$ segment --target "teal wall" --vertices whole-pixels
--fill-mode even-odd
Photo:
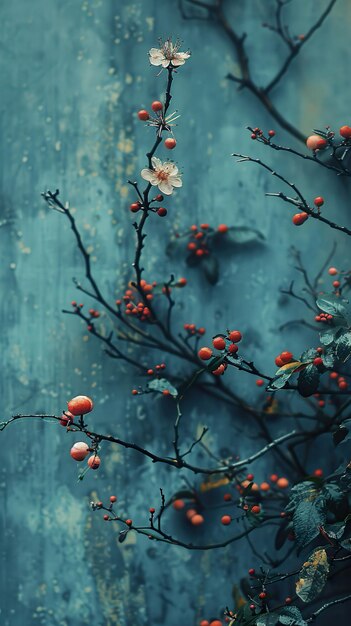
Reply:
[[[3,361],[0,391],[2,418],[18,412],[60,412],[70,396],[85,393],[96,399],[93,426],[145,444],[168,455],[174,417],[161,400],[131,398],[130,389],[143,381],[138,374],[108,358],[77,320],[60,313],[77,296],[71,277],[84,277],[84,269],[67,223],[60,214],[48,210],[40,196],[43,189],[60,187],[63,200],[69,200],[93,259],[104,293],[114,299],[130,276],[134,243],[126,178],[138,176],[153,134],[136,120],[135,112],[160,96],[165,82],[148,63],[147,52],[160,35],[177,34],[192,51],[192,58],[179,73],[174,84],[174,106],[180,110],[176,157],[184,173],[184,186],[169,203],[168,219],[148,221],[148,277],[163,278],[173,271],[189,278],[189,288],[178,297],[175,320],[207,326],[209,336],[231,325],[244,330],[248,349],[259,365],[269,363],[285,345],[297,352],[309,339],[298,327],[282,335],[275,330],[283,321],[304,315],[302,308],[279,297],[279,287],[287,287],[296,274],[289,249],[292,244],[302,250],[311,273],[320,266],[335,239],[338,243],[335,263],[345,267],[346,239],[311,219],[302,229],[291,226],[291,210],[263,194],[280,188],[277,181],[251,164],[236,165],[230,153],[238,150],[265,158],[300,186],[308,199],[321,194],[327,199],[326,214],[350,226],[349,189],[344,181],[291,157],[269,153],[249,140],[246,125],[278,128],[252,97],[224,79],[227,73],[237,68],[230,44],[212,23],[182,20],[176,0],[31,0],[15,0],[1,3],[1,187],[0,342]],[[118,493],[121,509],[142,524],[150,506],[158,504],[159,486],[170,496],[183,484],[181,474],[153,465],[135,453],[104,446],[102,470],[77,483],[77,467],[68,455],[72,437],[54,424],[21,422],[2,433],[0,541],[1,545],[0,620],[2,626],[128,626],[196,624],[200,617],[215,615],[231,600],[232,586],[253,560],[248,544],[235,544],[218,553],[192,553],[132,536],[123,544],[117,543],[118,526],[105,523],[88,509],[90,500]],[[312,127],[350,123],[349,59],[345,52],[351,25],[351,3],[339,0],[332,14],[293,65],[287,78],[273,96],[289,119],[307,134]],[[263,232],[267,244],[221,258],[221,278],[215,289],[199,279],[196,270],[187,269],[183,260],[168,260],[163,253],[172,230],[200,221],[254,226]],[[186,420],[185,435],[189,438],[199,423],[212,425],[207,441],[214,449],[229,448],[242,456],[258,447],[251,430],[245,438],[241,416],[198,397],[185,404]],[[227,3],[238,28],[249,33],[248,49],[253,58],[254,75],[263,84],[282,60],[281,43],[259,26],[273,6],[272,0]],[[317,2],[296,0],[291,14],[299,33],[315,18]],[[244,396],[260,400],[253,379],[232,371],[226,379]],[[223,529],[183,530],[170,513],[170,523],[196,541],[223,537]],[[273,468],[263,460],[256,469],[263,479]],[[278,132],[282,142],[297,146],[284,132]],[[108,328],[111,320],[105,316],[101,322]]]

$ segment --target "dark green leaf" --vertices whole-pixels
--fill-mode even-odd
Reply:
[[[174,397],[178,397],[178,392],[176,388],[166,379],[162,378],[158,379],[155,379],[149,382],[148,381],[147,388],[150,390],[162,393],[166,390]]]
[[[329,327],[324,330],[320,333],[320,340],[321,344],[326,346],[331,344],[334,340],[336,336],[340,329],[339,325],[336,327]]]
[[[292,375],[297,370],[302,366],[301,362],[297,361],[298,362],[293,362],[281,367],[277,372],[275,376],[271,382],[267,385],[266,390],[271,391],[282,389],[288,381]]]
[[[120,531],[119,535],[118,536],[118,541],[119,543],[123,543],[127,537],[129,530],[127,529],[128,530],[124,530]]]
[[[310,364],[304,369],[299,373],[297,384],[299,393],[304,397],[307,397],[312,395],[317,391],[319,383],[320,378],[320,374],[318,368],[312,364]]]
[[[217,258],[213,255],[209,255],[202,259],[202,268],[206,278],[208,282],[212,285],[216,284],[218,280],[219,276],[219,266]]]
[[[344,523],[346,522],[340,522],[338,523],[325,525],[324,529],[325,531],[328,536],[334,539],[340,539],[344,533],[346,524]]]
[[[348,300],[335,296],[335,294],[326,294],[319,297],[316,302],[318,308],[325,312],[329,314],[335,315],[339,315],[343,318],[347,318],[347,309],[345,305],[348,305]]]
[[[348,428],[343,425],[342,425],[333,433],[333,437],[334,445],[337,445],[341,443],[346,437],[350,432]]]
[[[279,622],[284,626],[307,626],[307,622],[304,620],[300,611],[297,607],[293,606],[288,606],[290,607],[285,607],[280,610],[279,617]]]
[[[351,354],[351,332],[344,332],[336,341],[336,355],[339,361],[346,362],[350,358]]]
[[[300,571],[298,580],[296,583],[296,592],[297,594],[303,602],[310,602],[320,594],[326,583],[329,570],[329,565],[326,550],[320,547],[314,550],[307,561],[303,565]]]
[[[299,503],[293,515],[293,526],[296,537],[296,544],[299,549],[305,546],[318,536],[320,531],[319,528],[324,524],[326,517],[325,503],[324,500],[318,499],[311,501],[304,501]]]
[[[323,363],[326,368],[333,368],[336,359],[336,355],[335,351],[334,346],[330,346],[330,347],[326,349],[324,353],[321,355]]]
[[[272,612],[259,615],[256,622],[257,626],[275,626],[278,622],[279,617],[277,613]]]

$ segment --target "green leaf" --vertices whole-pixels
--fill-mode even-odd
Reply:
[[[173,397],[177,397],[178,396],[178,392],[176,388],[166,379],[162,378],[158,379],[155,379],[149,382],[148,381],[147,387],[149,390],[158,392],[163,393],[163,391],[167,390]]]
[[[341,316],[343,318],[347,318],[347,309],[345,305],[348,305],[348,300],[335,296],[335,294],[325,294],[317,299],[316,303],[319,309],[329,314]]]
[[[319,499],[317,500],[300,502],[296,508],[293,517],[293,526],[296,537],[296,544],[298,548],[302,548],[308,544],[320,534],[319,528],[324,524],[326,518],[325,499]]]
[[[340,329],[339,325],[338,327],[329,327],[322,331],[319,336],[321,344],[325,346],[330,345],[334,340],[336,336]]]
[[[294,361],[294,362],[287,364],[283,366],[277,371],[275,376],[271,382],[270,382],[266,388],[267,391],[272,391],[282,389],[290,378],[294,372],[296,372],[303,364],[299,361]]]
[[[333,368],[334,364],[335,364],[336,356],[334,346],[330,346],[330,347],[326,349],[324,353],[321,355],[323,363],[326,368]]]
[[[299,373],[297,384],[299,393],[304,397],[307,397],[312,395],[317,391],[319,383],[320,377],[320,373],[318,369],[315,365],[311,364],[304,369]]]
[[[344,533],[346,525],[345,522],[337,522],[339,523],[325,525],[324,529],[326,533],[330,538],[335,539],[341,539],[341,538]]]
[[[336,341],[336,355],[339,361],[346,362],[350,358],[351,354],[351,332],[344,332]]]
[[[335,446],[339,444],[344,441],[347,436],[350,435],[350,430],[343,423],[333,434],[333,441]]]
[[[202,268],[204,273],[207,280],[211,285],[215,285],[218,281],[219,275],[219,264],[217,258],[213,255],[209,255],[202,259]]]
[[[300,611],[297,607],[293,606],[288,606],[290,607],[285,607],[280,611],[279,616],[279,622],[284,626],[307,626],[307,622],[304,620]]]
[[[299,573],[299,578],[296,584],[296,592],[297,594],[303,602],[310,602],[320,594],[326,583],[329,570],[329,565],[326,550],[319,547],[314,550],[307,561],[303,565]]]

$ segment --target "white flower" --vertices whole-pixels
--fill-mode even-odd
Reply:
[[[182,182],[178,168],[174,163],[169,161],[163,162],[158,157],[152,157],[151,161],[153,169],[145,168],[141,171],[142,178],[148,181],[154,186],[158,186],[159,190],[166,195],[171,195],[173,191],[173,187],[182,187]]]
[[[149,58],[151,65],[157,66],[161,66],[166,69],[171,63],[173,67],[177,67],[183,65],[190,56],[190,52],[179,52],[180,42],[172,43],[171,39],[167,39],[165,42],[160,41],[160,48],[151,48],[149,52]]]

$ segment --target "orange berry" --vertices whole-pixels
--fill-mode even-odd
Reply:
[[[311,135],[307,138],[306,143],[307,147],[311,150],[322,149],[326,147],[327,145],[327,140],[322,137],[318,135],[314,134],[312,135]]]
[[[212,342],[215,349],[221,350],[225,349],[226,345],[226,344],[225,340],[221,337],[215,337]]]
[[[278,480],[276,482],[277,486],[280,488],[284,489],[288,487],[289,486],[289,482],[287,478],[281,477],[283,478],[278,478]]]
[[[138,118],[142,121],[147,121],[149,118],[150,117],[148,111],[144,110],[140,110],[137,115],[138,115]]]
[[[270,487],[269,483],[265,482],[262,482],[260,486],[260,489],[263,491],[267,491],[271,488]]]
[[[191,518],[195,515],[197,515],[197,511],[194,509],[189,509],[186,513],[186,515],[187,519],[191,520]]]
[[[277,482],[278,479],[278,475],[276,474],[272,474],[270,477],[271,482]]]
[[[210,626],[222,626],[222,622],[219,620],[214,620],[210,622]]]
[[[237,343],[241,341],[242,337],[242,335],[240,331],[236,330],[229,332],[229,338],[233,343]]]
[[[199,514],[194,514],[190,519],[192,525],[197,526],[202,525],[204,522],[205,521],[203,516]]]
[[[224,501],[231,501],[232,499],[232,495],[229,493],[225,493],[223,497]]]
[[[292,219],[293,224],[298,226],[303,224],[308,218],[308,213],[304,212],[302,212],[294,215]]]
[[[151,105],[152,110],[155,112],[159,111],[163,109],[163,104],[159,101],[153,101]]]
[[[101,461],[100,457],[96,455],[91,455],[93,456],[90,456],[87,462],[87,463],[90,468],[94,470],[98,469],[101,463]]]
[[[174,501],[172,505],[175,510],[181,510],[185,507],[185,503],[182,499],[178,499]]]
[[[209,622],[206,620],[202,620],[199,625],[200,626],[210,626],[210,622]]]
[[[232,520],[231,516],[227,515],[223,515],[221,519],[222,526],[223,525],[230,525]]]
[[[67,403],[68,409],[75,416],[79,415],[83,415],[92,411],[94,406],[93,402],[90,397],[84,396],[76,396]]]
[[[110,498],[109,497],[111,503],[115,503],[117,501],[117,497],[115,495],[111,495]]]
[[[334,267],[330,267],[328,270],[328,274],[332,276],[333,276],[338,274],[338,270]]]
[[[180,278],[177,283],[179,287],[183,287],[186,286],[187,282],[187,279],[185,278]]]
[[[347,139],[350,139],[351,137],[351,127],[346,125],[340,128],[339,132],[341,136]]]
[[[66,411],[62,416],[60,422],[59,422],[61,425],[66,427],[73,423],[74,419],[74,415],[68,411]]]
[[[211,349],[208,347],[203,347],[198,351],[198,355],[200,359],[205,360],[209,360],[211,357],[213,353]]]
[[[222,234],[227,233],[229,229],[228,230],[228,226],[224,224],[220,224],[217,229],[218,232]]]
[[[170,150],[175,148],[176,144],[176,140],[173,138],[167,138],[164,142],[165,147]]]
[[[73,459],[77,461],[83,461],[89,453],[89,449],[88,445],[84,442],[76,442],[72,447],[70,451],[70,454]]]
[[[255,514],[259,514],[261,510],[261,507],[258,505],[253,505],[251,509],[251,513]]]

